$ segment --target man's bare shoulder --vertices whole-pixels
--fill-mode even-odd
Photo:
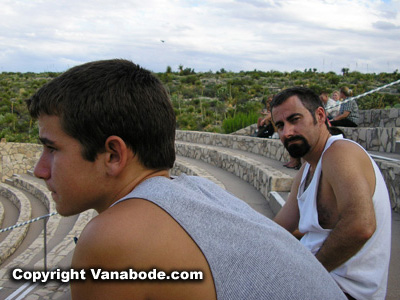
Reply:
[[[366,152],[361,148],[361,146],[350,141],[344,140],[335,141],[324,153],[322,163],[323,163],[323,167],[328,165],[330,167],[335,165],[338,166],[362,165],[369,161],[370,161],[368,156]]]
[[[190,261],[190,257],[197,257],[203,263],[203,256],[195,243],[183,228],[164,210],[150,201],[139,199],[129,199],[118,204],[105,211],[92,220],[86,227],[79,238],[72,263],[81,268],[95,266],[99,263],[105,267],[120,268],[125,268],[134,264],[138,267],[146,269],[155,266],[167,269],[187,266]]]
[[[337,190],[341,188],[347,191],[348,194],[354,193],[372,195],[374,190],[375,180],[375,175],[372,162],[367,153],[358,145],[350,141],[340,140],[333,143],[325,152],[322,161],[322,171],[324,175],[324,180],[327,180],[333,188]]]
[[[207,261],[197,245],[180,225],[165,211],[151,202],[141,199],[130,199],[116,205],[100,214],[87,225],[78,241],[73,258],[72,267],[76,269],[82,269],[99,268],[107,270],[126,270],[132,268],[138,271],[156,269],[169,273],[176,270],[199,270],[205,273],[203,284],[167,282],[162,281],[150,284],[143,282],[132,285],[128,284],[124,285],[114,284],[103,285],[89,282],[74,284],[71,289],[74,295],[104,295],[104,293],[112,294],[112,299],[120,299],[118,292],[122,295],[121,299],[126,299],[126,295],[135,295],[135,299],[157,299],[162,296],[172,299],[181,299],[175,294],[192,295],[185,299],[213,299],[215,294],[212,276]],[[202,298],[201,295],[207,295]]]
[[[135,260],[135,255],[140,255],[146,245],[144,243],[148,241],[148,237],[162,220],[156,217],[154,211],[158,209],[149,202],[141,199],[130,199],[118,204],[113,207],[106,210],[91,220],[84,229],[79,238],[74,255],[73,264],[80,264],[76,267],[90,267],[90,265],[106,264],[110,263],[115,269],[117,261],[122,261],[124,255],[129,255],[129,260]],[[108,258],[104,261],[104,257]]]

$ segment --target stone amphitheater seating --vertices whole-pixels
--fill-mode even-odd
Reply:
[[[190,159],[203,162],[233,174],[250,184],[261,193],[275,214],[284,203],[285,196],[289,192],[293,176],[296,171],[282,170],[282,163],[289,160],[288,154],[279,140],[275,139],[262,139],[249,136],[254,126],[245,129],[235,134],[230,135],[188,131],[176,131],[176,147],[177,159],[171,174],[176,175],[183,173],[200,176],[207,178],[224,188],[224,183],[213,175],[207,168],[191,163]],[[20,213],[17,223],[21,223],[30,219],[30,204],[26,197],[21,191],[29,192],[42,202],[49,211],[55,211],[53,202],[49,193],[44,185],[36,180],[29,173],[25,175],[16,175],[7,180],[8,185],[0,184],[0,194],[11,200],[19,208]],[[394,154],[399,133],[397,128],[382,128],[350,129],[346,128],[344,133],[353,139],[360,141],[365,140],[365,147],[375,146],[367,150]],[[47,260],[48,268],[55,268],[65,263],[69,259],[74,247],[73,238],[79,235],[85,225],[96,213],[92,211],[88,211],[79,215],[69,231],[61,239],[55,246],[48,250]],[[0,286],[4,285],[9,279],[8,269],[15,267],[32,266],[33,269],[43,269],[43,256],[37,259],[43,249],[43,230],[35,241],[25,249],[23,253],[15,257],[6,266],[2,266],[0,273]],[[383,173],[389,188],[393,208],[399,210],[400,205],[400,187],[398,183],[400,179],[400,165],[398,161],[375,158]],[[44,286],[36,287],[32,295],[33,299],[68,299],[62,297],[68,294],[68,286],[52,282]],[[27,231],[28,226],[23,226],[10,232],[7,237],[7,243],[0,243],[0,262],[10,255],[11,250],[17,248]],[[64,225],[62,216],[57,215],[50,217],[47,223],[47,240],[56,240],[57,230]],[[42,148],[34,146],[36,152],[30,155],[29,163],[21,170],[12,166],[12,159],[7,158],[7,166],[1,166],[0,171],[7,169],[7,174],[12,169],[21,174],[32,167]],[[5,212],[0,201],[0,225]],[[379,144],[373,141],[379,139]],[[18,148],[14,145],[8,148]]]

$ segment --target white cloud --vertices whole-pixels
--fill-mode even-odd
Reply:
[[[236,71],[253,69],[291,71],[296,69],[315,68],[326,72],[331,70],[338,72],[344,67],[364,72],[391,72],[400,67],[398,51],[400,42],[400,0],[385,1],[377,0],[311,0],[307,1],[293,0],[280,1],[276,0],[202,0],[132,0],[119,3],[110,0],[92,1],[65,0],[55,1],[3,0],[0,12],[0,71],[63,71],[73,65],[93,60],[118,57],[130,59],[154,71],[164,71],[168,65],[176,70],[179,64],[201,71],[225,69]]]

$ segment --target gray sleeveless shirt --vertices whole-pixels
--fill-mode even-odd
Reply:
[[[208,180],[200,177],[182,175],[171,180],[164,177],[154,177],[145,181],[138,186],[128,195],[113,204],[132,198],[139,198],[147,200],[157,205],[173,217],[191,237],[202,251],[210,267],[214,281],[218,299],[258,300],[268,299],[346,299],[344,295],[328,273],[309,251],[298,242],[292,235],[269,219],[255,211],[243,201],[235,197]]]

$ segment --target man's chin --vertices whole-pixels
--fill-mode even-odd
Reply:
[[[303,156],[303,152],[305,151],[301,151],[303,150],[298,148],[300,147],[292,147],[294,146],[290,147],[290,145],[287,149],[287,150],[289,153],[291,157],[296,158],[301,158]]]
[[[56,203],[56,207],[55,207],[58,214],[64,217],[69,217],[78,214],[77,212],[62,206]]]

